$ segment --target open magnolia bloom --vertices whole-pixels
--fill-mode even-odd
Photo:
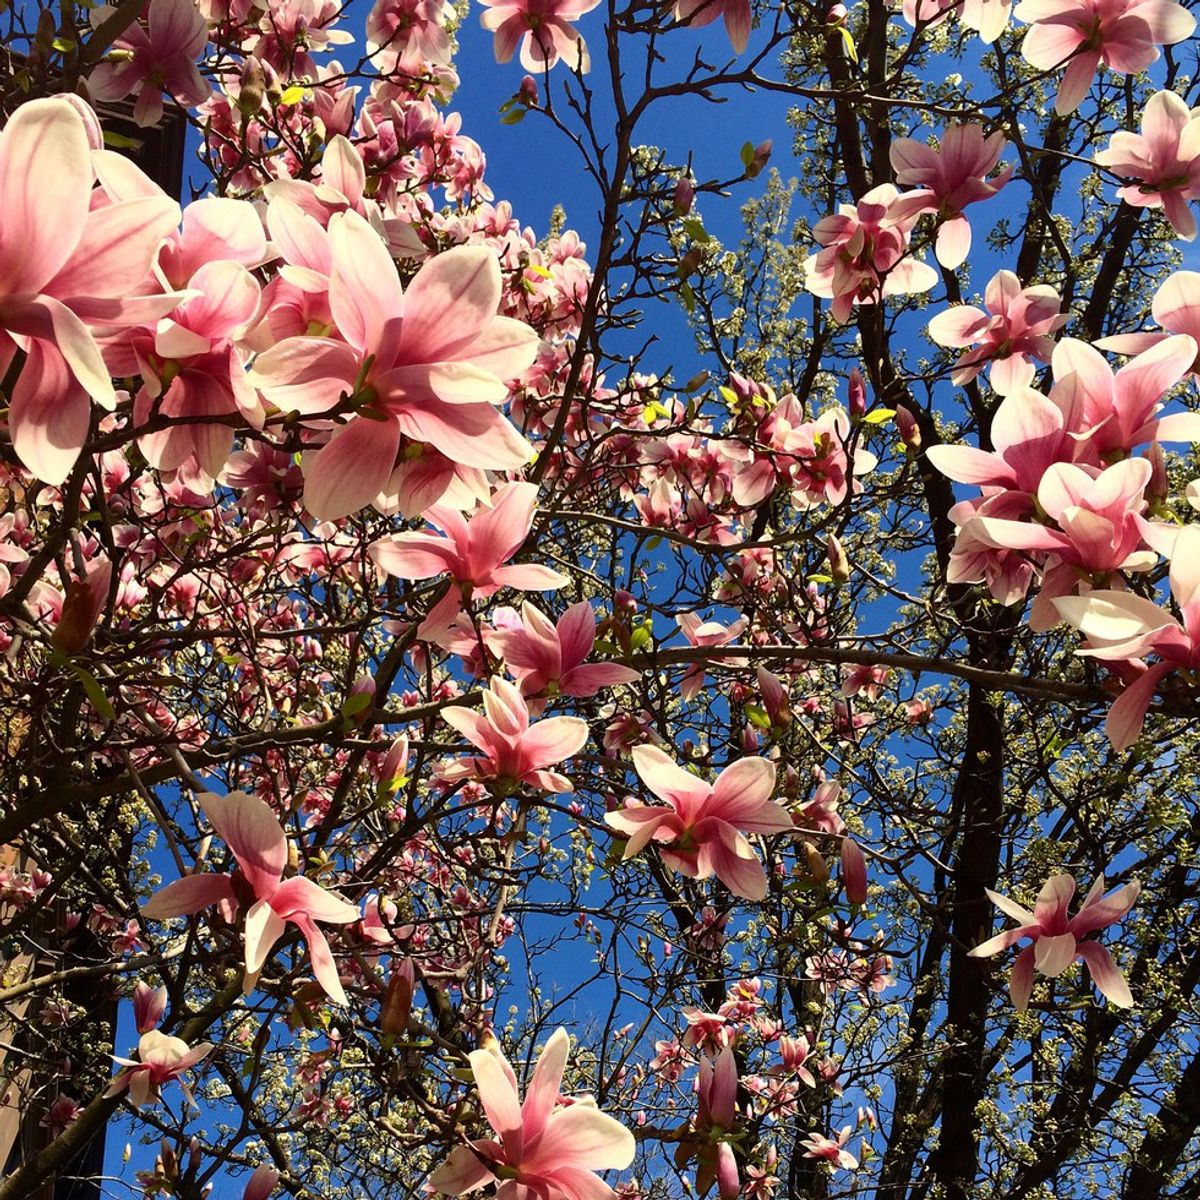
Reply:
[[[106,1093],[109,1098],[128,1090],[130,1101],[139,1108],[152,1101],[158,1101],[160,1085],[177,1079],[189,1101],[193,1098],[182,1076],[184,1072],[204,1059],[213,1049],[212,1044],[206,1042],[190,1048],[182,1039],[165,1035],[154,1029],[142,1034],[139,1040],[137,1060],[114,1056],[114,1061],[125,1067],[112,1081]]]
[[[1131,1007],[1134,1001],[1127,984],[1107,949],[1094,940],[1085,940],[1088,935],[1118,922],[1130,911],[1140,892],[1140,883],[1131,882],[1104,898],[1105,877],[1100,874],[1076,916],[1068,917],[1069,905],[1077,887],[1073,875],[1061,874],[1050,878],[1040,891],[1033,912],[1003,896],[988,890],[987,895],[999,909],[1020,923],[1018,927],[995,936],[968,952],[973,957],[991,957],[1028,936],[1034,942],[1017,956],[1010,980],[1010,992],[1017,1011],[1024,1012],[1028,1005],[1035,973],[1056,979],[1077,960],[1084,961],[1097,988],[1116,1006]]]
[[[537,1062],[523,1104],[513,1069],[497,1047],[473,1051],[469,1060],[485,1115],[496,1137],[476,1140],[458,1148],[430,1175],[429,1186],[446,1195],[458,1196],[495,1182],[497,1200],[523,1200],[531,1195],[543,1200],[610,1200],[617,1194],[594,1175],[596,1171],[630,1166],[637,1148],[632,1134],[615,1119],[600,1112],[590,1096],[563,1101],[559,1094],[570,1046],[569,1035],[560,1027],[550,1039]]]
[[[232,920],[243,903],[250,901],[245,920],[245,983],[248,991],[253,987],[271,951],[291,923],[298,928],[310,952],[314,975],[331,999],[340,1004],[348,1003],[328,942],[315,921],[345,925],[359,920],[360,910],[303,876],[281,879],[288,857],[286,834],[271,808],[263,800],[239,791],[222,796],[202,793],[197,799],[217,834],[228,844],[238,864],[235,873],[203,873],[182,878],[159,890],[142,908],[143,916],[159,920],[192,914],[212,905],[220,906],[223,915]]]
[[[704,879],[715,874],[731,892],[748,900],[762,900],[767,894],[767,875],[743,833],[773,834],[793,831],[791,815],[780,805],[771,801],[776,775],[775,763],[760,757],[746,757],[727,766],[711,785],[678,766],[666,753],[654,746],[637,746],[632,753],[635,768],[647,788],[669,803],[665,806],[633,806],[605,814],[606,824],[628,838],[623,857],[632,857],[652,841],[662,843],[661,854],[665,864],[691,878]]]

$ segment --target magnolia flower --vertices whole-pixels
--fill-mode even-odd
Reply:
[[[505,586],[519,590],[555,590],[568,582],[566,575],[540,564],[505,564],[525,542],[531,530],[538,492],[536,483],[516,482],[504,485],[493,494],[491,506],[481,508],[469,520],[452,508],[437,506],[425,513],[428,520],[443,531],[444,536],[421,532],[403,532],[370,545],[370,559],[386,574],[413,581],[449,574],[454,584],[421,624],[417,636],[432,641],[443,635],[463,608],[464,599],[489,597]]]
[[[1141,884],[1132,881],[1103,899],[1104,875],[1099,876],[1077,914],[1069,918],[1068,909],[1076,888],[1075,878],[1067,873],[1050,878],[1040,891],[1033,912],[987,889],[989,899],[1020,925],[995,936],[968,952],[973,957],[991,957],[1029,936],[1034,942],[1017,956],[1010,980],[1010,992],[1017,1011],[1024,1012],[1028,1005],[1035,973],[1055,979],[1076,961],[1083,960],[1100,992],[1119,1007],[1132,1007],[1133,998],[1124,979],[1108,951],[1095,940],[1085,940],[1087,936],[1122,920],[1137,900]]]
[[[748,626],[748,617],[740,617],[728,626],[714,620],[704,621],[695,613],[686,613],[676,617],[676,622],[689,644],[695,647],[721,647],[736,641]],[[681,679],[680,693],[683,700],[692,700],[702,689],[706,679],[706,671],[703,661],[689,666]],[[740,661],[730,658],[727,662]]]
[[[522,606],[520,627],[498,630],[485,635],[486,642],[501,654],[506,668],[516,679],[523,695],[530,696],[565,694],[576,697],[593,696],[603,687],[636,681],[640,676],[636,670],[613,663],[586,663],[595,641],[596,619],[591,606],[585,601],[569,607],[556,624],[528,600]]]
[[[182,1074],[205,1058],[213,1049],[212,1043],[204,1042],[191,1049],[181,1038],[167,1036],[157,1030],[151,1030],[142,1034],[139,1040],[137,1060],[114,1056],[114,1061],[126,1067],[112,1081],[105,1094],[110,1098],[127,1090],[131,1101],[137,1108],[159,1099],[159,1087],[177,1078],[189,1101],[192,1099],[190,1091],[181,1078]]]
[[[955,348],[970,347],[955,362],[950,379],[959,386],[975,378],[990,364],[989,380],[993,389],[1003,397],[1032,384],[1036,373],[1035,361],[1049,363],[1054,347],[1053,334],[1070,319],[1061,309],[1062,300],[1052,287],[1040,285],[1023,289],[1016,275],[1003,269],[989,281],[984,295],[985,312],[971,305],[956,305],[936,315],[929,323],[929,337],[940,346]]]
[[[700,880],[716,875],[733,894],[755,901],[766,898],[768,878],[743,833],[775,834],[792,831],[794,825],[787,809],[769,800],[775,786],[775,764],[760,757],[745,758],[728,765],[711,785],[682,769],[660,748],[642,745],[632,751],[633,764],[644,784],[668,805],[634,806],[605,814],[606,824],[628,838],[623,854],[625,860],[640,852],[651,841],[659,842],[663,862],[680,873]]]
[[[1113,335],[1093,343],[1097,348],[1124,354],[1136,355],[1167,339],[1172,334],[1188,335],[1200,346],[1200,273],[1192,271],[1175,271],[1159,286],[1152,303],[1152,317],[1162,330]],[[1189,370],[1194,373],[1197,365],[1194,361]]]
[[[496,1200],[521,1200],[534,1194],[545,1200],[615,1200],[616,1193],[595,1175],[596,1171],[630,1166],[636,1150],[634,1138],[617,1120],[600,1112],[591,1096],[560,1103],[560,1089],[570,1047],[568,1033],[559,1028],[549,1040],[537,1062],[523,1104],[513,1068],[492,1041],[491,1047],[474,1051],[468,1057],[485,1116],[496,1136],[457,1147],[429,1178],[430,1187],[446,1195],[459,1196],[494,1182]]]
[[[826,1161],[832,1166],[852,1170],[856,1170],[859,1164],[857,1158],[844,1149],[853,1133],[851,1125],[846,1125],[841,1130],[836,1140],[815,1132],[810,1133],[808,1138],[801,1140],[800,1145],[806,1148],[804,1157]]]
[[[742,54],[747,46],[751,30],[751,6],[749,0],[674,0],[674,19],[682,24],[697,27],[707,26],[719,17],[723,18],[725,29],[735,54]]]
[[[508,794],[525,784],[556,795],[573,791],[571,781],[562,774],[545,769],[575,755],[587,741],[588,727],[583,720],[567,716],[554,717],[530,724],[528,707],[520,692],[513,684],[497,677],[483,694],[484,715],[460,706],[449,707],[441,711],[442,719],[481,751],[482,755],[459,760],[440,769],[444,780],[477,779],[490,783],[501,795]]]
[[[981,124],[947,126],[938,149],[909,138],[899,138],[891,143],[890,157],[898,183],[918,189],[900,196],[892,207],[892,217],[916,216],[925,212],[937,213],[939,223],[935,251],[938,262],[948,269],[957,269],[966,259],[971,247],[971,227],[962,211],[969,205],[995,196],[1011,179],[1014,169],[1013,164],[1007,164],[995,178],[988,179],[1007,143],[1003,134],[997,130],[985,138]]]
[[[1063,597],[1053,601],[1061,617],[1088,637],[1089,645],[1077,653],[1109,662],[1138,664],[1151,653],[1162,660],[1142,670],[1109,709],[1105,729],[1115,749],[1126,750],[1140,735],[1148,707],[1162,680],[1175,670],[1200,671],[1200,526],[1188,525],[1178,531],[1171,551],[1169,583],[1183,620],[1177,620],[1160,606],[1126,591],[1096,590],[1080,597]]]
[[[696,1085],[697,1110],[691,1122],[690,1135],[680,1145],[680,1153],[697,1158],[696,1191],[703,1196],[716,1180],[720,1197],[730,1200],[739,1195],[741,1188],[737,1163],[732,1144],[727,1136],[733,1132],[737,1116],[736,1100],[738,1084],[737,1062],[732,1045],[727,1042],[715,1059],[700,1055]]]
[[[434,257],[422,267],[405,292],[393,261],[378,233],[357,212],[336,213],[329,222],[329,299],[336,327],[343,338],[304,336],[286,338],[259,355],[251,372],[252,382],[278,409],[321,417],[347,398],[351,416],[305,464],[305,504],[313,515],[326,521],[341,518],[400,489],[393,481],[431,446],[444,458],[443,491],[454,475],[454,464],[480,469],[516,469],[530,459],[533,448],[495,407],[507,398],[505,380],[515,378],[534,360],[538,339],[533,330],[519,321],[497,315],[503,285],[495,253],[484,246],[458,246]],[[314,220],[308,228],[314,238],[323,232]]]
[[[157,320],[177,305],[177,294],[142,295],[158,245],[179,219],[179,207],[130,164],[125,171],[144,187],[136,198],[93,205],[95,166],[86,119],[73,105],[61,99],[39,99],[19,106],[0,133],[0,376],[6,373],[20,349],[27,357],[9,397],[8,428],[17,457],[38,478],[55,486],[65,482],[88,436],[92,400],[109,411],[117,405],[111,376],[88,324],[125,325]]]
[[[201,873],[182,878],[159,890],[142,908],[143,916],[158,920],[193,914],[216,903],[227,918],[232,920],[248,892],[253,898],[245,917],[245,985],[248,992],[253,987],[271,951],[290,923],[297,927],[308,947],[314,974],[330,998],[341,1005],[348,1003],[328,942],[315,921],[345,925],[359,920],[359,910],[304,876],[281,880],[288,859],[286,834],[270,807],[263,800],[240,791],[225,795],[201,794],[197,800],[215,831],[230,848],[238,865],[235,873]]]
[[[568,66],[586,73],[590,68],[590,58],[584,40],[571,23],[597,6],[600,0],[481,0],[486,9],[481,18],[483,28],[494,33],[494,50],[497,63],[508,63],[520,45],[520,63],[527,71],[547,71],[562,58]]]
[[[1117,195],[1131,206],[1161,208],[1177,234],[1190,242],[1197,236],[1197,222],[1188,202],[1200,197],[1200,110],[1191,110],[1179,96],[1169,91],[1160,91],[1150,98],[1143,111],[1140,135],[1125,131],[1115,132],[1107,149],[1095,154],[1095,162],[1119,175],[1136,181],[1120,188]]]
[[[1160,57],[1159,45],[1180,43],[1194,32],[1196,20],[1183,6],[1170,0],[1022,0],[1012,15],[1031,26],[1022,39],[1022,55],[1031,66],[1044,71],[1066,65],[1055,104],[1056,111],[1063,116],[1074,111],[1083,100],[1101,63],[1120,74],[1137,74]]]

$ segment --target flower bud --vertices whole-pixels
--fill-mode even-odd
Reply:
[[[759,175],[767,165],[771,156],[773,145],[772,139],[767,139],[757,145],[754,149],[752,158],[745,171],[746,178],[753,179]]]
[[[112,564],[107,558],[99,558],[88,566],[83,579],[74,579],[69,582],[61,613],[51,639],[53,647],[68,654],[78,653],[86,647],[100,619],[110,589]]]
[[[824,857],[813,843],[805,839],[802,843],[802,848],[805,859],[805,864],[809,875],[818,883],[826,883],[829,877],[829,870],[828,865]]]
[[[895,422],[902,441],[910,457],[915,457],[920,451],[922,447],[922,438],[916,419],[911,411],[902,405],[897,405],[895,412]]]
[[[675,216],[680,217],[687,215],[692,209],[695,193],[694,185],[688,176],[682,175],[676,182],[673,197],[673,211]]]
[[[850,562],[845,551],[836,535],[830,534],[827,540],[827,555],[831,576],[835,583],[844,584],[850,579],[851,569]]]
[[[825,25],[834,27],[842,25],[845,21],[848,15],[847,7],[841,3],[833,3],[826,12]]]
[[[139,981],[135,990],[133,1001],[136,1027],[139,1034],[146,1034],[157,1027],[164,1013],[167,999],[167,987],[153,989],[143,981]]]
[[[539,106],[539,92],[537,83],[532,75],[526,74],[522,80],[517,94],[520,101],[528,107],[533,108]]]
[[[686,280],[699,268],[703,261],[704,255],[703,249],[697,246],[691,246],[679,260],[677,268],[677,273],[680,279]]]
[[[848,837],[843,837],[841,848],[841,864],[842,882],[848,902],[856,907],[866,904],[868,883],[865,857],[855,841]]]
[[[849,377],[849,407],[850,415],[855,418],[861,418],[866,413],[866,394],[865,383],[860,370],[856,367],[851,370]]]
[[[267,83],[266,77],[261,61],[250,55],[244,61],[241,68],[237,101],[238,109],[247,117],[253,117],[261,111],[265,95]]]
[[[279,1175],[275,1169],[263,1163],[255,1169],[248,1180],[244,1190],[242,1200],[266,1200],[274,1190],[278,1182]]]
[[[381,1031],[384,1035],[398,1036],[406,1032],[412,1008],[414,989],[414,967],[411,959],[405,958],[399,965],[394,967],[386,989],[381,1012]]]

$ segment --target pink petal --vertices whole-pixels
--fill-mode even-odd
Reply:
[[[292,918],[299,929],[307,945],[314,977],[334,1003],[344,1006],[348,1004],[348,999],[342,985],[334,958],[325,935],[307,916],[298,915]]]
[[[528,1087],[521,1112],[525,1138],[531,1142],[541,1134],[550,1115],[557,1103],[570,1046],[570,1040],[565,1030],[560,1028],[550,1038],[538,1060]]]
[[[526,770],[536,770],[559,763],[573,756],[585,745],[588,737],[587,723],[579,718],[562,716],[546,719],[535,723],[521,738],[520,749],[523,762]]]
[[[317,520],[336,520],[356,512],[372,503],[385,488],[393,470],[399,449],[400,429],[395,419],[379,420],[358,416],[336,432],[328,443],[304,462],[305,483],[304,504]]]
[[[252,981],[261,971],[274,946],[286,931],[286,923],[273,909],[267,900],[258,900],[247,912],[245,927],[245,967],[247,975],[246,984],[252,986]]]
[[[358,908],[330,892],[312,880],[303,876],[295,876],[280,884],[271,898],[271,903],[276,912],[286,920],[293,920],[302,915],[314,920],[334,924],[346,924],[358,921],[361,915]]]
[[[212,874],[202,873],[181,878],[160,889],[140,908],[142,915],[148,919],[163,920],[179,916],[190,915],[226,900],[236,904],[231,877],[226,874]]]
[[[38,478],[56,487],[64,483],[78,459],[90,427],[91,404],[84,391],[71,374],[63,357],[54,345],[36,340],[30,343],[26,362],[14,388],[8,416],[9,431],[17,457]]]
[[[632,1134],[618,1121],[594,1108],[583,1105],[574,1105],[554,1115],[549,1122],[533,1155],[526,1164],[531,1171],[559,1166],[591,1170],[620,1169],[629,1166],[636,1152],[636,1145]]]
[[[397,361],[405,363],[428,363],[470,358],[470,344],[482,334],[490,321],[496,316],[501,296],[501,280],[499,264],[494,251],[484,246],[459,246],[435,256],[418,271],[405,296],[404,321]]]
[[[700,806],[708,799],[712,790],[709,785],[683,769],[661,749],[655,746],[643,745],[633,748],[632,759],[636,770],[643,783],[655,794],[665,800],[685,807],[689,805]]]
[[[507,1064],[500,1055],[489,1050],[475,1050],[468,1056],[481,1102],[490,1125],[501,1138],[509,1162],[520,1162],[523,1145],[523,1120],[515,1083],[505,1069]]]
[[[385,328],[407,310],[396,267],[382,239],[364,218],[354,211],[345,211],[332,217],[328,229],[333,268],[330,279],[329,301],[335,323],[346,340],[359,349],[369,353],[379,353]],[[379,369],[387,369],[395,360],[378,363]]]
[[[343,342],[323,337],[296,337],[286,339],[258,355],[249,374],[250,382],[261,391],[268,402],[284,412],[296,411],[305,416],[328,412],[336,406],[343,395],[351,393],[361,365],[357,353]]]
[[[236,791],[223,796],[207,793],[198,796],[200,806],[217,834],[231,849],[243,874],[259,899],[269,898],[277,888],[287,860],[287,845],[284,830],[269,805],[259,797]]]
[[[1134,999],[1126,981],[1106,948],[1094,941],[1087,941],[1078,945],[1078,955],[1085,963],[1097,988],[1111,1003],[1123,1008],[1133,1008]]]

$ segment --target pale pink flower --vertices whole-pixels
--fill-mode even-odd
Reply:
[[[800,1141],[800,1145],[805,1147],[804,1157],[828,1162],[832,1167],[850,1170],[857,1170],[859,1164],[857,1158],[847,1151],[845,1147],[849,1141],[853,1131],[851,1125],[846,1125],[840,1132],[836,1140],[815,1132],[810,1133],[808,1137]]]
[[[159,318],[176,306],[178,295],[141,295],[158,245],[179,219],[179,205],[165,196],[130,163],[125,169],[145,186],[140,197],[93,206],[94,167],[87,122],[73,105],[60,99],[39,99],[19,106],[0,133],[0,376],[7,372],[19,348],[27,359],[11,393],[7,425],[18,458],[36,477],[55,486],[65,481],[87,437],[91,415],[89,398],[110,411],[117,403],[111,377],[88,325],[134,324]]]
[[[1181,42],[1193,33],[1197,21],[1183,6],[1171,0],[1023,0],[1013,12],[1018,20],[1031,24],[1020,45],[1026,62],[1041,71],[1066,66],[1054,108],[1063,115],[1073,112],[1083,100],[1101,63],[1118,74],[1137,74],[1160,57],[1159,46]]]
[[[676,616],[676,623],[691,646],[698,647],[721,647],[736,641],[749,625],[748,617],[740,617],[727,626],[715,620],[703,621],[696,612]],[[691,700],[701,691],[706,680],[706,665],[701,662],[688,667],[682,678],[680,688],[681,697],[685,700]],[[743,661],[729,657],[726,662]]]
[[[484,636],[490,648],[494,647],[502,657],[507,670],[517,681],[523,696],[564,695],[579,697],[593,696],[602,688],[635,681],[641,676],[636,670],[613,663],[586,663],[595,641],[596,619],[591,606],[585,601],[569,607],[556,624],[528,600],[522,606],[520,627],[499,630]]]
[[[626,859],[642,851],[651,841],[658,842],[664,863],[691,878],[704,879],[715,874],[731,892],[749,900],[762,900],[767,895],[767,877],[744,833],[768,835],[793,831],[793,821],[786,808],[769,800],[775,788],[775,764],[760,757],[745,758],[728,765],[711,785],[679,767],[666,753],[654,746],[637,746],[632,752],[634,765],[645,786],[668,805],[632,806],[605,814],[605,822],[628,839],[622,856]]]
[[[464,778],[483,781],[498,795],[508,795],[525,785],[554,794],[573,792],[573,785],[565,775],[546,769],[575,755],[587,742],[588,726],[582,719],[563,716],[550,718],[531,724],[528,707],[518,688],[497,676],[483,694],[483,715],[459,705],[442,709],[441,718],[483,753],[479,755],[458,760],[440,768],[440,777],[452,783]]]
[[[1200,110],[1192,110],[1172,91],[1160,91],[1150,98],[1143,111],[1140,135],[1125,131],[1114,133],[1108,148],[1095,154],[1095,162],[1120,176],[1138,181],[1119,188],[1117,195],[1131,206],[1161,208],[1177,234],[1189,242],[1197,236],[1197,222],[1188,202],[1200,197]]]
[[[1002,397],[1033,383],[1036,371],[1035,362],[1049,363],[1054,347],[1053,334],[1070,319],[1061,312],[1061,299],[1054,289],[1044,284],[1023,289],[1016,275],[1003,269],[992,278],[984,293],[985,312],[971,305],[954,306],[936,315],[929,323],[929,337],[941,347],[971,347],[955,361],[951,376],[952,382],[959,386],[977,377],[986,365],[991,364],[989,380],[993,389]]]
[[[396,71],[416,73],[423,69],[423,62],[444,66],[451,62],[451,44],[446,28],[447,21],[454,15],[454,6],[445,0],[376,0],[366,19],[367,49],[381,73]]]
[[[448,631],[467,599],[488,597],[505,587],[524,591],[557,589],[569,581],[565,575],[541,564],[506,564],[529,537],[538,495],[537,485],[524,482],[507,483],[493,494],[491,507],[482,507],[469,519],[456,510],[439,506],[429,509],[425,517],[445,535],[413,531],[396,534],[372,544],[368,553],[381,572],[407,580],[431,579],[447,573],[454,583],[422,623],[418,633],[422,639],[436,640]]]
[[[114,1056],[114,1060],[125,1068],[114,1077],[105,1094],[109,1097],[116,1096],[127,1090],[131,1102],[138,1108],[159,1099],[159,1087],[173,1080],[178,1080],[189,1100],[192,1095],[181,1077],[183,1073],[204,1059],[213,1049],[212,1043],[204,1042],[192,1048],[180,1038],[167,1036],[156,1029],[142,1034],[139,1040],[137,1060]]]
[[[731,1044],[726,1044],[715,1059],[702,1055],[699,1060],[696,1084],[697,1110],[691,1122],[691,1132],[696,1138],[687,1138],[683,1144],[697,1159],[696,1188],[701,1196],[710,1189],[715,1180],[722,1200],[730,1200],[740,1194],[741,1186],[735,1153],[728,1135],[732,1134],[737,1120],[736,1102],[738,1085],[737,1059]]]
[[[832,315],[837,322],[847,322],[855,304],[877,304],[888,295],[920,293],[930,290],[938,280],[937,273],[926,264],[913,259],[909,253],[910,234],[915,217],[892,215],[899,192],[892,184],[883,184],[866,193],[855,205],[842,205],[837,214],[823,218],[812,232],[821,249],[805,261],[805,287],[814,295],[832,300]]]
[[[278,1184],[279,1174],[276,1169],[266,1164],[260,1164],[251,1174],[243,1190],[242,1200],[267,1200]]]
[[[221,796],[206,793],[197,797],[201,807],[216,832],[233,852],[237,865],[236,873],[201,873],[181,878],[161,889],[142,906],[142,915],[157,920],[192,914],[216,904],[225,917],[232,920],[239,908],[238,887],[248,887],[253,899],[245,918],[245,985],[252,989],[274,945],[285,933],[287,924],[295,924],[308,947],[314,974],[330,998],[341,1005],[348,1003],[328,942],[315,921],[345,925],[359,920],[359,910],[304,876],[281,879],[288,857],[286,834],[272,810],[263,800],[240,791]]]
[[[1067,873],[1051,877],[1040,891],[1033,912],[988,889],[987,894],[994,904],[1019,924],[969,951],[971,957],[991,957],[1027,937],[1034,941],[1017,956],[1010,980],[1010,991],[1015,1008],[1021,1013],[1027,1009],[1035,973],[1055,979],[1076,961],[1084,961],[1097,988],[1116,1006],[1131,1007],[1134,1000],[1124,979],[1107,949],[1094,940],[1085,940],[1090,935],[1122,920],[1136,901],[1141,887],[1136,881],[1125,885],[1103,899],[1104,875],[1099,876],[1074,918],[1067,914],[1076,889],[1075,879]]]
[[[1187,412],[1159,418],[1164,395],[1188,374],[1197,356],[1197,343],[1191,336],[1179,335],[1161,340],[1114,372],[1102,355],[1089,344],[1073,338],[1063,339],[1055,348],[1051,361],[1057,390],[1062,389],[1061,405],[1067,410],[1079,405],[1081,433],[1086,435],[1089,451],[1102,460],[1130,452],[1137,446],[1150,441],[1200,441],[1200,414]]]
[[[1063,597],[1054,602],[1061,617],[1087,637],[1089,645],[1078,653],[1109,662],[1137,664],[1151,654],[1162,660],[1144,669],[1111,706],[1106,722],[1108,737],[1117,750],[1127,749],[1140,735],[1148,707],[1161,681],[1174,671],[1200,671],[1200,526],[1188,525],[1178,531],[1170,556],[1170,588],[1181,615],[1180,621],[1154,603],[1125,591],[1099,589],[1080,597]]]
[[[636,1148],[632,1134],[613,1118],[599,1111],[589,1096],[560,1104],[560,1090],[570,1048],[568,1033],[559,1028],[549,1040],[536,1064],[523,1104],[513,1069],[497,1047],[472,1051],[469,1060],[485,1116],[496,1136],[457,1147],[429,1178],[430,1187],[443,1194],[457,1197],[494,1182],[497,1200],[520,1200],[536,1194],[544,1200],[615,1200],[617,1194],[597,1177],[596,1171],[625,1168],[632,1162]]]
[[[140,1034],[145,1034],[156,1028],[165,1011],[167,999],[167,988],[152,989],[143,981],[139,981],[136,987],[133,999],[136,1028]]]
[[[936,242],[936,258],[946,269],[957,269],[966,259],[971,247],[971,227],[963,213],[968,205],[994,197],[1011,179],[1015,167],[1008,163],[995,178],[988,179],[1007,143],[1003,133],[996,131],[985,138],[981,124],[947,126],[937,149],[909,138],[898,138],[891,143],[890,158],[898,183],[918,189],[900,195],[890,211],[893,217],[917,216],[925,212],[936,213],[939,224]]]
[[[429,445],[446,457],[445,485],[449,485],[455,463],[479,469],[514,470],[529,460],[533,449],[496,408],[508,395],[504,380],[516,377],[534,360],[538,336],[524,323],[497,315],[503,286],[495,253],[484,246],[460,246],[438,255],[423,266],[405,293],[391,257],[378,234],[357,212],[337,213],[329,222],[329,302],[341,337],[289,337],[259,355],[251,373],[254,384],[280,409],[315,417],[332,411],[346,398],[350,419],[306,463],[306,507],[320,519],[336,519],[360,509],[383,494],[396,492],[392,477]]]
[[[682,24],[701,28],[722,17],[734,54],[744,53],[749,40],[752,20],[750,0],[674,0],[674,19]]]
[[[590,58],[583,38],[571,23],[597,6],[600,0],[481,0],[486,9],[481,18],[483,28],[494,33],[494,50],[497,63],[507,63],[520,46],[519,61],[526,70],[539,72],[551,69],[562,58],[570,68],[586,73],[590,68]]]
[[[1152,303],[1152,316],[1163,330],[1113,335],[1094,343],[1097,348],[1118,353],[1136,355],[1167,339],[1171,333],[1189,335],[1200,347],[1200,273],[1192,271],[1175,271],[1159,286]],[[1194,374],[1196,367],[1195,361],[1190,369]]]
[[[210,98],[211,90],[195,64],[208,42],[208,24],[192,0],[150,0],[145,26],[135,21],[114,43],[115,61],[102,61],[89,75],[87,82],[90,93],[98,101],[117,101],[135,92],[134,119],[139,126],[157,126],[163,115],[162,92],[166,90],[181,107],[193,107]],[[102,5],[90,11],[92,27],[98,27],[116,11],[112,6]]]

